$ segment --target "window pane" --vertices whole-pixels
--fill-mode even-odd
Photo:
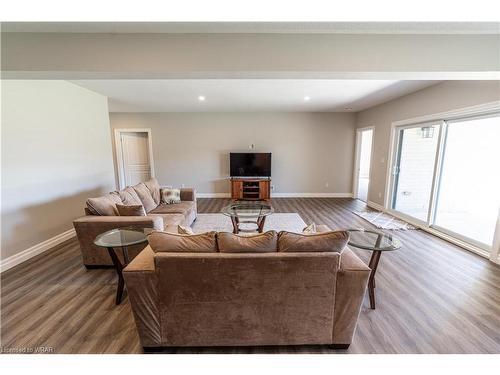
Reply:
[[[448,128],[435,221],[436,225],[487,245],[492,246],[494,232],[500,203],[500,116],[449,123]]]
[[[395,178],[395,187],[393,199],[393,208],[399,211],[423,221],[427,221],[436,154],[439,129],[439,125],[427,125],[414,128],[404,129],[400,130],[399,149],[396,173]]]

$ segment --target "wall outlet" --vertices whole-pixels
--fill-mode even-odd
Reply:
[[[328,188],[329,186],[329,182],[325,182],[325,187]]]
[[[275,185],[271,185],[271,190],[274,190],[275,189]]]
[[[254,145],[253,143],[249,145],[249,149],[253,150],[255,147],[255,143]]]

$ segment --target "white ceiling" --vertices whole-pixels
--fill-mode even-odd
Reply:
[[[73,83],[109,97],[109,112],[262,112],[275,111],[298,112],[356,112],[419,90],[439,82],[435,81],[409,80],[404,81],[384,80],[311,80],[263,79],[161,80],[120,80],[78,80]],[[202,102],[197,99],[200,95],[207,98]],[[305,96],[311,97],[309,101],[304,100]]]
[[[2,32],[31,32],[76,33],[322,33],[361,34],[367,33],[382,34],[500,34],[500,23],[496,22],[4,22],[2,26]]]

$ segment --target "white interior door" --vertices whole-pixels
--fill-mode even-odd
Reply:
[[[368,192],[370,177],[371,160],[373,137],[373,129],[365,129],[363,130],[358,130],[357,137],[357,159],[355,189],[356,198],[366,202],[368,201]]]
[[[120,132],[121,154],[122,158],[121,162],[122,166],[122,175],[120,183],[121,187],[130,186],[148,180],[151,176],[151,165],[148,132]]]

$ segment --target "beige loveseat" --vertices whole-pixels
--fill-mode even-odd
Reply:
[[[89,268],[113,265],[106,249],[95,246],[94,241],[98,235],[112,229],[132,226],[145,228],[149,227],[159,230],[163,230],[170,226],[175,226],[179,225],[190,226],[197,217],[196,195],[194,189],[186,188],[180,189],[181,203],[167,204],[161,202],[160,186],[157,180],[153,178],[150,180],[98,198],[89,198],[85,210],[86,215],[77,219],[73,222],[81,250],[84,265]],[[142,205],[147,216],[119,216],[115,204],[130,205]],[[134,258],[146,245],[142,244],[128,247],[130,259]],[[118,251],[118,256],[122,258],[122,252]]]
[[[154,351],[161,347],[209,346],[247,346],[320,344],[345,349],[351,343],[371,270],[346,246],[348,237],[347,232],[330,232],[311,235],[304,239],[299,234],[271,231],[250,239],[251,243],[232,233],[210,233],[192,236],[153,232],[149,237],[150,244],[124,269],[124,276],[141,343],[146,351]],[[339,247],[335,238],[331,241],[332,234],[343,233],[343,245]]]

